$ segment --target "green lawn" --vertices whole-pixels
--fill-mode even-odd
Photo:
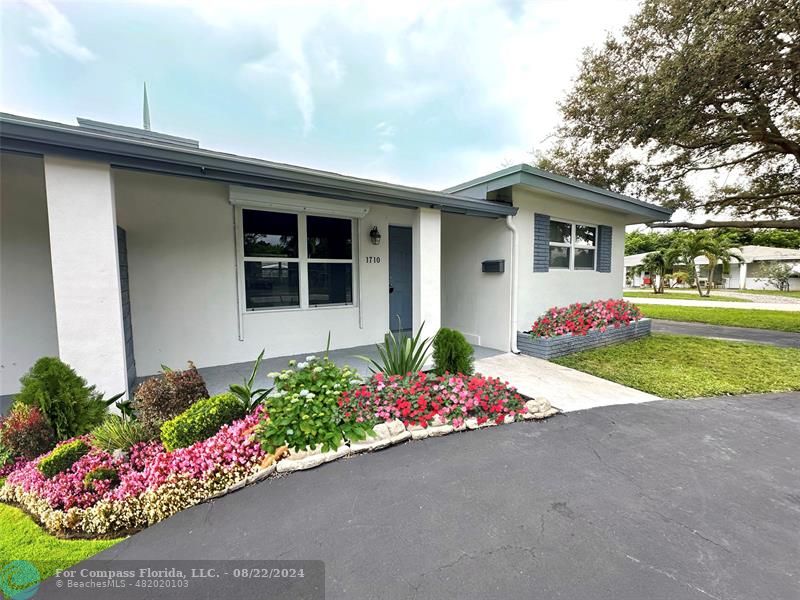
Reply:
[[[555,359],[554,362],[665,398],[688,398],[738,394],[800,390],[800,349],[786,348],[709,339],[689,336],[655,335],[639,340],[583,352]]]
[[[47,534],[29,517],[19,509],[0,503],[0,567],[13,560],[25,560],[33,562],[38,569],[42,580],[53,575],[59,569],[65,569],[115,544],[121,540],[63,540]]]
[[[643,314],[650,318],[703,323],[718,325],[767,329],[792,332],[800,332],[800,312],[773,310],[757,310],[733,308],[699,307],[643,304],[638,305]]]
[[[685,291],[681,292],[676,292],[668,291],[663,294],[655,294],[651,291],[624,291],[623,297],[642,298],[692,300],[705,300],[716,301],[739,302],[750,302],[750,300],[717,295],[721,292],[712,292],[712,295],[708,297],[702,297],[696,292]]]

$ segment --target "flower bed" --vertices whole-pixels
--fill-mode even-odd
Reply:
[[[555,307],[550,309],[533,324],[529,332],[517,332],[517,345],[520,352],[532,356],[546,360],[593,348],[636,339],[649,335],[651,330],[651,323],[649,319],[643,319],[638,307],[624,300],[612,299],[585,303],[578,303],[565,307]]]
[[[338,369],[326,360],[313,360],[278,374],[280,383],[273,396],[247,416],[223,426],[209,438],[169,452],[159,440],[135,443],[128,452],[102,450],[89,434],[63,441],[55,450],[31,460],[20,460],[4,468],[7,478],[0,485],[0,501],[18,505],[35,518],[48,532],[67,537],[107,537],[137,531],[190,506],[234,490],[273,472],[309,468],[354,452],[379,449],[408,439],[535,418],[543,418],[555,412],[546,400],[529,400],[500,380],[479,375],[433,375],[420,372],[399,376],[376,375],[364,382],[348,369]],[[41,463],[60,449],[73,446],[88,449],[75,454],[58,469],[41,469]],[[266,412],[276,410],[273,424]],[[296,437],[293,422],[304,436]]]
[[[38,469],[39,459],[22,464],[10,473],[0,491],[0,500],[16,503],[33,515],[51,532],[98,535],[139,529],[205,499],[257,470],[266,455],[259,444],[253,440],[252,430],[262,417],[263,411],[258,410],[245,418],[223,427],[211,438],[168,453],[158,441],[137,444],[126,457],[112,455],[102,450],[94,449],[75,462],[69,469],[48,479]],[[87,474],[99,468],[108,468],[117,471],[118,485],[102,480],[96,481],[90,486],[83,485]]]

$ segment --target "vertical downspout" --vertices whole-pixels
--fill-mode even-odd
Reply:
[[[517,332],[518,328],[517,309],[518,284],[517,271],[518,239],[517,230],[513,222],[513,215],[507,215],[505,222],[506,226],[511,232],[510,278],[511,276],[510,295],[510,348],[512,353],[519,354],[517,343]]]

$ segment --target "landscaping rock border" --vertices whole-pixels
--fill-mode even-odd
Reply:
[[[527,355],[546,360],[590,349],[633,340],[648,336],[651,332],[652,320],[647,318],[643,318],[633,323],[617,328],[610,327],[603,332],[597,329],[589,331],[585,336],[567,335],[552,337],[531,337],[530,333],[524,332],[517,332],[517,347],[520,352]]]

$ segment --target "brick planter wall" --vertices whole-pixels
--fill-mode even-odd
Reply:
[[[565,335],[554,337],[538,337],[532,338],[529,333],[517,332],[517,346],[521,353],[546,360],[589,349],[637,339],[650,335],[651,329],[651,319],[644,318],[632,324],[618,328],[610,328],[603,332],[594,329],[584,336]]]

